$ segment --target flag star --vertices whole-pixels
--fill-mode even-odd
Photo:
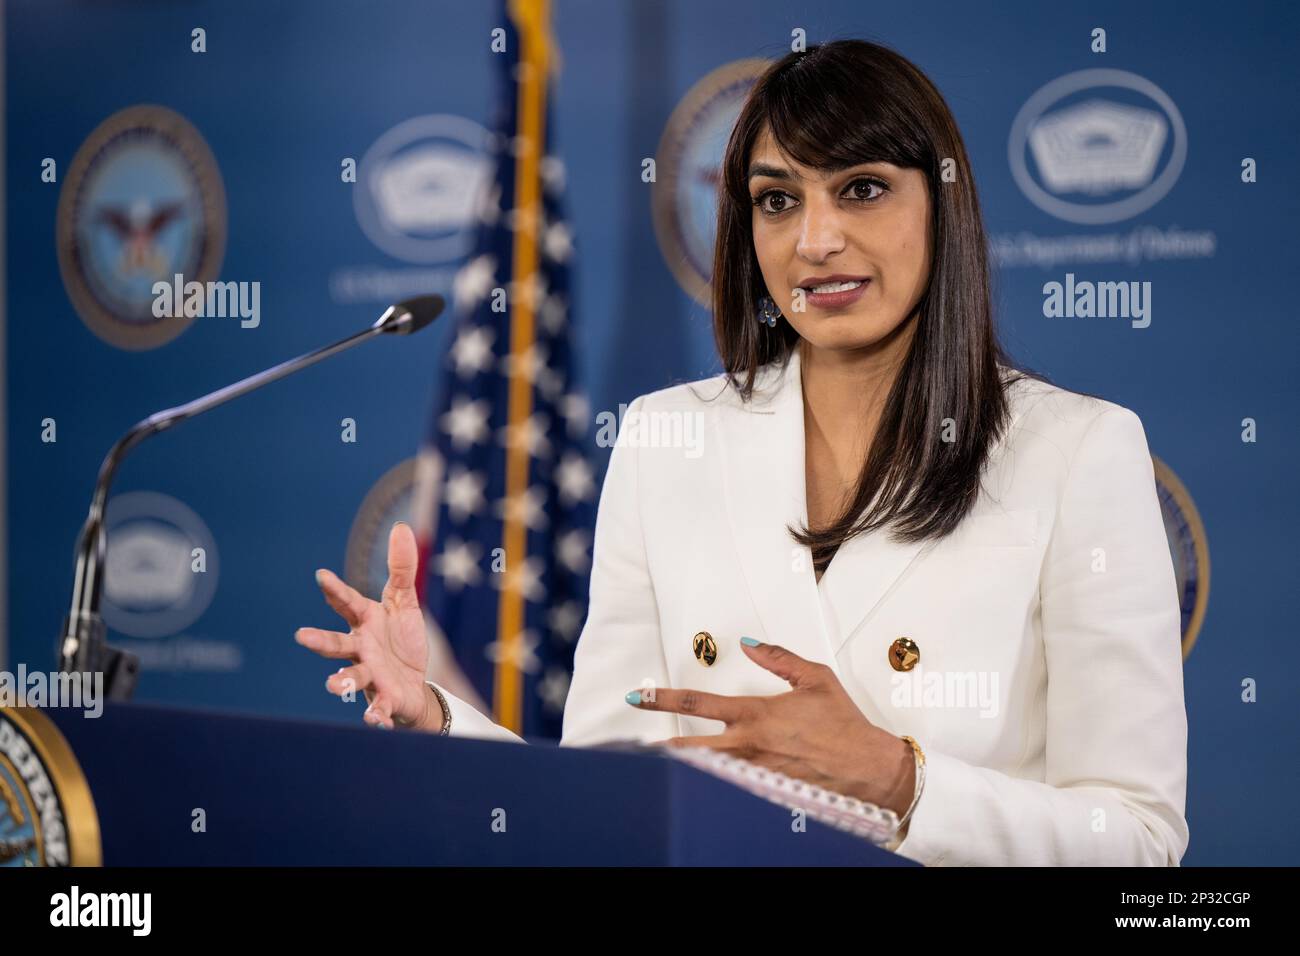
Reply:
[[[535,309],[544,298],[547,291],[547,279],[543,274],[537,271],[533,271],[524,279],[510,282],[508,295],[511,303],[529,309]]]
[[[495,331],[486,325],[460,329],[450,351],[458,375],[463,378],[468,378],[484,370],[491,364],[493,356],[492,345],[495,338]]]
[[[565,383],[563,375],[557,370],[549,366],[541,369],[537,377],[537,387],[542,396],[553,403],[563,391]]]
[[[444,498],[452,520],[458,523],[462,522],[470,515],[479,513],[485,503],[486,477],[479,473],[473,472],[457,464],[452,469],[444,485]]]
[[[458,593],[463,587],[475,585],[482,578],[478,562],[481,555],[477,546],[467,543],[456,537],[449,535],[443,552],[435,558],[435,569],[444,579],[449,590]]]
[[[495,257],[489,254],[484,254],[476,257],[458,270],[453,281],[453,294],[458,307],[468,311],[478,305],[496,285],[496,271],[497,265]]]
[[[490,403],[486,400],[471,400],[464,395],[454,397],[451,409],[440,418],[440,426],[451,437],[452,443],[457,450],[464,450],[472,445],[486,440],[489,433],[488,423],[491,411]]]
[[[540,530],[547,525],[548,519],[543,509],[544,503],[544,490],[537,485],[520,494],[508,496],[497,501],[496,506],[497,514],[507,521],[519,520],[530,530]]]
[[[545,345],[535,342],[526,350],[522,353],[518,354],[513,353],[503,356],[498,364],[500,371],[511,378],[521,376],[530,383],[535,382],[542,370],[546,367],[549,357],[549,351]]]
[[[540,669],[541,663],[535,652],[540,642],[528,630],[517,634],[514,640],[509,642],[493,641],[485,646],[484,651],[487,658],[494,663],[509,663],[518,670],[527,673],[535,672]]]
[[[555,480],[558,487],[561,502],[567,506],[582,501],[590,500],[593,496],[595,488],[592,469],[583,455],[575,452],[566,452],[557,466],[555,473]]]
[[[498,439],[503,446],[509,448],[523,447],[529,456],[541,458],[549,456],[552,451],[550,442],[546,436],[549,420],[545,414],[537,413],[517,425],[506,426],[498,430]]]
[[[575,392],[565,396],[561,403],[560,413],[567,421],[570,435],[577,437],[585,434],[590,418],[590,404],[583,393]]]
[[[544,563],[539,557],[531,557],[508,562],[504,570],[495,574],[493,582],[497,589],[520,594],[528,601],[536,603],[544,599],[546,592],[541,580],[544,569]]]
[[[548,623],[550,630],[567,643],[572,643],[578,636],[583,620],[582,609],[578,601],[569,600],[551,609],[548,614]]]
[[[566,701],[570,683],[570,676],[564,668],[552,667],[547,669],[543,678],[538,682],[537,693],[542,700],[546,711],[553,713],[562,713]]]
[[[542,247],[545,255],[556,262],[566,262],[573,252],[572,233],[565,222],[556,222],[548,225],[545,229],[542,240]]]
[[[566,177],[566,166],[558,156],[552,154],[544,157],[541,163],[540,172],[543,181],[550,191],[557,193],[564,189]]]
[[[506,227],[513,232],[523,232],[527,234],[535,234],[538,230],[540,215],[537,211],[531,212],[525,209],[515,208],[508,213],[506,219]]]
[[[586,571],[590,563],[588,552],[590,541],[588,533],[581,529],[575,529],[565,533],[558,538],[556,545],[556,556],[560,563],[567,569],[575,574],[580,574]]]
[[[535,139],[531,136],[519,134],[510,138],[509,144],[509,148],[511,155],[517,158],[534,150],[535,146]],[[519,63],[514,69],[521,72],[528,66],[523,63]]]
[[[553,335],[557,335],[563,331],[567,315],[567,302],[564,296],[558,293],[546,295],[538,311],[538,319],[544,330]]]

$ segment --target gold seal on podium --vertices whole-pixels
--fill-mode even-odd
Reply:
[[[43,712],[28,707],[0,708],[0,866],[101,866],[102,853],[98,817],[87,781],[65,738]]]

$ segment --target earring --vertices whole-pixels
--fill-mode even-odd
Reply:
[[[773,328],[776,326],[776,320],[782,316],[781,311],[770,296],[762,296],[759,300],[759,304],[760,310],[757,316],[757,320],[761,323]]]

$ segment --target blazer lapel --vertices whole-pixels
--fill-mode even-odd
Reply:
[[[907,568],[917,561],[934,546],[935,542],[899,543],[891,539],[887,528],[852,537],[842,545],[823,574],[820,585],[832,610],[834,620],[830,629],[834,652],[838,653],[862,624],[882,602]]]
[[[834,621],[829,622],[830,639],[837,653],[879,606],[909,567],[920,561],[940,543],[935,539],[914,543],[896,543],[885,528],[852,538],[841,547],[824,574],[819,585],[833,609]],[[1018,391],[1012,391],[1011,422],[988,453],[990,463],[1000,459],[1022,411]],[[1004,377],[1011,371],[1007,366],[998,366]]]
[[[886,597],[905,571],[934,547],[935,541],[900,543],[892,539],[887,528],[856,536],[843,544],[818,583],[811,565],[811,553],[792,539],[786,528],[803,526],[807,520],[804,420],[800,364],[797,349],[783,372],[769,365],[758,377],[752,402],[742,404],[731,391],[729,404],[720,410],[727,418],[722,429],[729,516],[741,564],[768,641],[778,643],[808,659],[828,664],[838,672],[837,653]],[[822,618],[823,596],[833,619]]]
[[[765,634],[760,639],[783,646],[800,656],[838,669],[823,618],[810,552],[792,539],[787,528],[803,526],[806,516],[803,411],[798,352],[794,352],[784,370],[766,365],[757,379],[752,400],[745,404],[730,390],[728,403],[718,410],[725,418],[717,432],[722,436],[728,515],[741,567]]]

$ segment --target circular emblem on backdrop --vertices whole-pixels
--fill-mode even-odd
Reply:
[[[769,60],[754,58],[736,61],[712,71],[691,88],[670,116],[656,151],[656,180],[652,186],[653,221],[661,253],[682,288],[701,304],[711,308],[710,289],[722,161],[730,137],[744,103],[757,79],[771,65]]]
[[[366,495],[352,525],[347,542],[344,577],[349,584],[368,597],[379,601],[387,578],[387,550],[389,531],[398,520],[414,525],[414,492],[417,482],[419,459],[411,458],[398,464],[385,473]]]
[[[102,612],[108,627],[130,637],[153,638],[176,635],[195,622],[208,608],[215,592],[219,572],[216,544],[207,526],[191,509],[173,497],[151,492],[131,492],[110,499],[106,517],[107,551]],[[195,548],[203,548],[202,556],[194,555]]]
[[[101,839],[96,809],[86,779],[65,738],[48,718],[37,709],[25,708],[0,708],[0,866],[101,866]]]
[[[1115,69],[1090,69],[1068,74],[1048,83],[1031,96],[1014,119],[1008,143],[1010,169],[1019,188],[1037,207],[1064,221],[1082,224],[1108,224],[1131,218],[1152,207],[1170,191],[1182,172],[1187,153],[1187,131],[1181,114],[1173,100],[1159,87],[1137,74]]]
[[[458,259],[468,252],[478,220],[478,200],[493,171],[489,155],[491,134],[478,123],[455,115],[435,114],[408,119],[383,134],[362,157],[353,194],[356,217],[364,233],[379,249],[403,261],[424,264],[447,263]]]
[[[1208,541],[1203,523],[1187,490],[1171,469],[1156,457],[1152,456],[1159,499],[1166,533],[1171,551],[1180,600],[1183,658],[1187,659],[1197,638],[1205,616],[1208,600],[1210,577]]]
[[[122,349],[141,350],[162,346],[183,332],[194,318],[154,316],[154,283],[183,275],[185,283],[214,281],[220,270],[226,242],[227,220],[225,192],[214,157],[200,133],[181,115],[160,106],[134,106],[112,115],[91,133],[74,157],[61,190],[56,227],[58,257],[64,285],[81,319],[97,336]]]

